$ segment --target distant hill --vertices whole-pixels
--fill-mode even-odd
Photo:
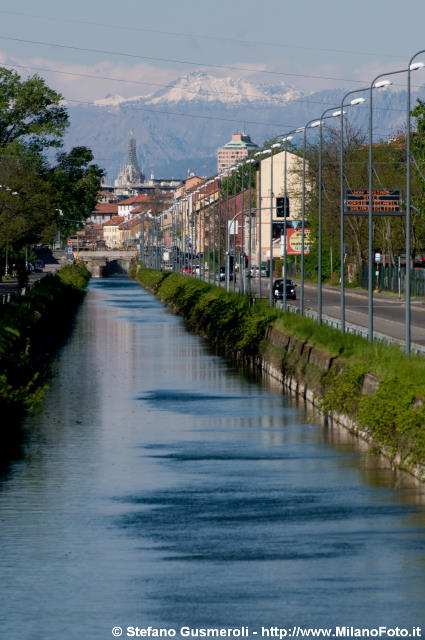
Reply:
[[[108,181],[113,182],[126,156],[129,131],[133,130],[136,138],[139,162],[148,177],[152,171],[156,177],[179,178],[186,176],[189,170],[201,175],[213,175],[216,171],[216,150],[230,139],[233,132],[244,130],[251,135],[252,140],[261,146],[264,140],[304,125],[308,120],[319,117],[325,108],[339,105],[343,90],[324,91],[304,95],[287,84],[267,85],[229,78],[220,78],[197,71],[183,76],[168,86],[148,96],[129,98],[110,95],[92,105],[68,105],[72,124],[66,138],[66,147],[86,145],[92,148],[97,162],[107,170]],[[374,93],[374,134],[384,139],[400,130],[405,122],[405,92],[387,90]],[[350,109],[350,123],[367,128],[368,108],[367,104]]]

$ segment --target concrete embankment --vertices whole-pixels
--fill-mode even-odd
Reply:
[[[260,369],[280,382],[284,388],[296,394],[331,424],[339,424],[367,442],[370,450],[389,459],[393,467],[407,471],[423,482],[425,478],[425,359],[418,356],[407,357],[397,346],[369,343],[358,336],[343,334],[329,327],[320,327],[313,321],[270,308],[260,302],[250,306],[248,299],[237,294],[227,294],[221,289],[180,274],[167,274],[136,266],[131,274],[144,286],[152,291],[175,311],[184,317],[188,328],[202,335],[222,352],[235,357],[246,366]]]

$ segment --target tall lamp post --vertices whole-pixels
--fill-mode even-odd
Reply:
[[[331,108],[327,108],[322,114],[319,120],[310,126],[319,126],[319,156],[318,179],[319,188],[318,191],[318,321],[319,327],[322,323],[322,313],[323,309],[322,298],[322,222],[323,218],[322,211],[322,193],[323,189],[322,170],[323,131],[323,123],[325,119],[330,119],[334,117],[342,117],[343,110],[342,109],[334,111],[335,107]],[[333,112],[331,116],[326,116],[327,112]]]
[[[410,159],[411,155],[411,142],[410,138],[411,126],[411,116],[410,112],[411,108],[411,71],[418,70],[425,67],[425,63],[419,61],[414,63],[415,58],[419,55],[425,53],[425,50],[420,50],[413,55],[410,60],[407,69],[407,117],[406,150],[407,161],[406,170],[406,234],[405,243],[406,265],[405,288],[405,350],[406,354],[410,354],[411,346],[411,303],[410,280],[411,231],[411,207],[410,203],[411,193]]]
[[[369,185],[368,229],[368,324],[368,341],[373,342],[373,268],[374,264],[373,245],[373,150],[373,89],[383,88],[390,85],[391,81],[387,79],[383,80],[378,79],[388,76],[407,72],[408,68],[380,74],[374,78],[369,87],[369,144],[368,163]],[[410,267],[410,255],[406,256],[406,274]]]
[[[254,158],[259,159],[258,180],[257,188],[258,206],[258,253],[257,260],[258,258],[259,276],[259,283],[258,292],[260,300],[262,296],[261,270],[262,266],[262,233],[261,229],[262,223],[262,211],[261,188],[261,161],[262,151],[254,153]]]
[[[252,165],[255,164],[255,160],[251,158],[246,161],[249,165],[249,214],[249,223],[248,236],[249,234],[248,243],[248,275],[251,276],[252,250]],[[248,294],[251,295],[251,277],[249,277],[248,282]],[[261,278],[261,272],[260,274],[260,280]]]
[[[304,277],[305,239],[305,210],[306,188],[306,153],[307,133],[307,129],[313,125],[318,126],[318,120],[310,120],[305,126],[295,130],[298,132],[303,132],[303,158],[302,181],[302,235],[301,258],[300,284],[301,288],[300,301],[300,316],[304,315]]]
[[[287,218],[288,208],[289,199],[288,201],[287,180],[287,150],[288,142],[294,138],[289,134],[282,138],[284,144],[284,206],[284,226],[283,265],[282,275],[283,279],[283,308],[286,312],[286,290],[287,268]]]
[[[230,234],[229,211],[229,185],[232,174],[236,172],[237,168],[234,166],[229,168],[226,189],[227,194],[226,209],[226,268],[225,272],[226,282],[226,290],[228,294],[230,290],[230,249]],[[234,264],[233,266],[233,283],[235,275]],[[235,193],[236,191],[236,175],[235,177]]]
[[[340,302],[341,324],[341,332],[345,333],[345,292],[344,269],[345,254],[344,233],[345,229],[344,212],[344,186],[345,182],[343,150],[344,138],[344,117],[345,113],[344,108],[346,106],[345,101],[349,96],[360,92],[369,91],[369,87],[365,87],[360,89],[351,90],[344,95],[341,101],[340,109],[341,113],[340,120]],[[349,103],[350,106],[356,106],[366,102],[364,97],[353,98]]]
[[[269,304],[272,308],[273,304],[273,216],[274,204],[273,181],[273,162],[274,150],[281,147],[281,143],[276,143],[271,145],[270,154],[270,235],[269,239],[270,245],[269,278]],[[261,276],[261,269],[260,271],[260,278]]]

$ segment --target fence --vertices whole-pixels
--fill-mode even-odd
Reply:
[[[390,291],[401,294],[404,293],[405,279],[405,267],[402,266],[399,271],[397,267],[390,265],[379,266],[379,276],[375,276],[376,269],[374,266],[374,285],[378,285],[379,290],[386,291]],[[425,269],[411,269],[411,279],[410,288],[412,296],[425,297]],[[368,289],[368,266],[364,265],[361,272],[360,285],[364,288]]]

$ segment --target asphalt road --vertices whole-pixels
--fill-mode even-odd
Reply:
[[[374,307],[373,311],[374,331],[402,341],[405,339],[405,305],[404,300],[389,294],[374,294]],[[346,322],[368,329],[368,293],[364,290],[354,290],[346,289],[345,296],[345,316]],[[411,342],[425,347],[425,298],[412,298],[411,309]],[[322,304],[323,314],[339,320],[341,315],[340,304],[340,289],[336,287],[325,286],[322,289]],[[304,295],[304,305],[305,309],[317,311],[317,285],[311,284],[305,284]],[[269,278],[261,278],[262,298],[268,298],[269,292]],[[297,301],[288,300],[289,304],[299,307],[300,301],[300,287],[298,283],[297,288]],[[258,278],[252,278],[251,283],[252,292],[258,293]],[[237,281],[236,292],[240,289]]]

